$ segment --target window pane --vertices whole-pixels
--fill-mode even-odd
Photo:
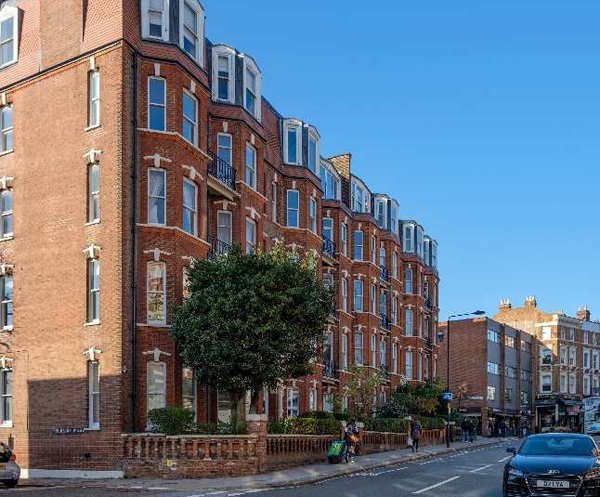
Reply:
[[[161,38],[162,36],[162,21],[163,17],[162,13],[154,12],[149,12],[149,32],[150,36]]]
[[[0,26],[0,42],[3,42],[13,38],[14,34],[14,20],[12,16],[2,22]]]
[[[298,163],[297,156],[297,133],[296,128],[288,129],[288,163]]]
[[[197,14],[195,10],[191,8],[189,4],[185,1],[184,10],[184,25],[195,33],[197,32]]]
[[[289,191],[288,194],[288,206],[289,208],[298,209],[299,203],[299,193],[296,191]]]
[[[154,104],[165,105],[165,81],[160,79],[152,78],[151,77],[149,85],[149,98],[151,103]]]
[[[196,116],[196,102],[191,96],[184,92],[183,97],[183,115],[193,122],[195,122]]]
[[[12,395],[12,371],[8,370],[5,370],[3,376],[3,394],[6,395]]]
[[[12,39],[11,41],[4,43],[1,50],[0,55],[0,65],[7,63],[12,61],[14,56],[14,42]]]
[[[184,206],[196,211],[196,188],[190,183],[184,180],[183,189],[183,200]]]
[[[222,77],[219,77],[218,82],[218,98],[221,100],[228,100],[229,96],[229,80]]]

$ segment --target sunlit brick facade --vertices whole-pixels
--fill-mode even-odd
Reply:
[[[401,220],[400,204],[388,195],[375,193],[352,171],[350,154],[327,158],[320,155],[321,137],[316,127],[302,120],[283,116],[262,96],[262,75],[258,60],[227,45],[213,45],[204,34],[204,9],[197,0],[7,0],[0,2],[3,50],[0,64],[0,186],[2,225],[0,240],[2,306],[0,372],[3,376],[0,437],[13,444],[23,467],[32,475],[53,471],[104,471],[103,475],[118,475],[121,433],[147,429],[147,410],[169,404],[194,408],[200,422],[227,418],[227,395],[195,382],[192,372],[184,368],[169,332],[171,303],[180,302],[186,290],[185,269],[194,258],[205,258],[239,243],[245,250],[268,249],[278,240],[302,254],[310,250],[318,254],[325,284],[334,285],[336,301],[327,325],[325,358],[318,359],[313,376],[283,383],[276,391],[263,393],[263,407],[274,419],[314,409],[332,410],[335,398],[348,407],[345,387],[352,364],[384,371],[385,381],[373,402],[384,404],[400,381],[425,382],[436,376],[437,346],[434,342],[439,302],[436,241],[426,236],[418,222]]]

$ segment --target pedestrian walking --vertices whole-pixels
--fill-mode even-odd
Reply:
[[[467,433],[468,443],[473,443],[474,439],[474,436],[475,426],[472,420],[468,419],[467,429]]]
[[[469,438],[469,421],[467,417],[463,417],[463,419],[461,423],[462,441],[464,443],[468,442]]]
[[[507,427],[506,423],[504,419],[502,419],[499,424],[499,426],[500,436],[504,438],[505,436],[506,438],[506,433]]]
[[[346,453],[346,462],[354,463],[357,445],[359,440],[358,436],[359,432],[358,428],[354,419],[352,419],[348,424],[344,432],[344,440],[346,444],[347,448]]]
[[[421,438],[422,434],[422,428],[419,422],[415,421],[412,425],[411,432],[411,437],[413,442],[412,447],[413,452],[418,452],[419,448],[419,442]]]

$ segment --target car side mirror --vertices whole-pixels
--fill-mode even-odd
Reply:
[[[515,447],[510,447],[506,449],[506,452],[514,454],[516,454],[516,452],[517,452]]]

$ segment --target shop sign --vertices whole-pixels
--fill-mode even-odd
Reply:
[[[59,428],[53,430],[53,434],[56,435],[68,435],[79,434],[83,434],[87,431],[83,428]]]

